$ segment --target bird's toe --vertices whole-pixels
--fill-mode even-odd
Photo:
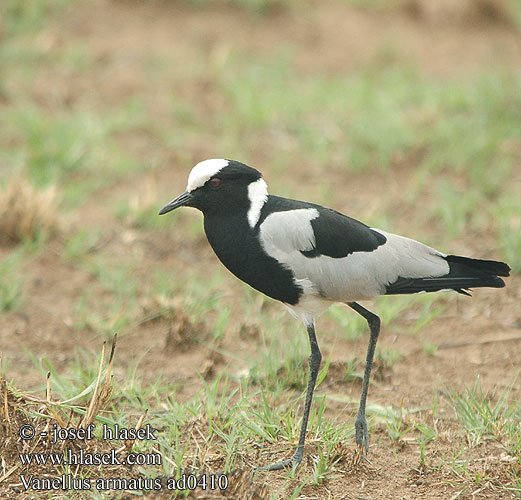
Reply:
[[[297,449],[293,456],[289,459],[265,466],[255,468],[255,471],[273,471],[285,469],[291,467],[294,472],[297,469],[302,461],[303,456],[303,452],[301,449]]]
[[[355,422],[355,437],[357,445],[361,448],[367,453],[369,452],[369,437],[367,421],[365,415],[359,414]]]

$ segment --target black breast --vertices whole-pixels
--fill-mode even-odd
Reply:
[[[222,217],[205,215],[204,226],[208,240],[214,251],[225,267],[237,277],[257,290],[274,299],[293,305],[297,303],[302,292],[302,288],[295,284],[293,274],[290,270],[283,266],[275,259],[266,254],[258,241],[258,230],[251,229],[244,214],[233,216]]]

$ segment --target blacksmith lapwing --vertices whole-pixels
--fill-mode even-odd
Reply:
[[[204,215],[204,228],[209,242],[221,262],[237,277],[259,291],[282,302],[292,314],[304,321],[310,340],[309,374],[304,411],[297,448],[292,458],[263,468],[267,470],[277,470],[289,465],[297,467],[302,459],[311,401],[322,356],[315,335],[315,317],[336,302],[342,302],[364,317],[368,323],[370,334],[359,409],[355,422],[356,443],[367,452],[370,446],[365,411],[371,368],[380,326],[380,318],[356,302],[387,294],[406,294],[450,289],[469,296],[467,289],[478,287],[504,287],[504,281],[498,276],[509,276],[510,267],[505,263],[444,254],[417,241],[373,228],[333,210],[311,203],[270,195],[260,172],[240,162],[222,159],[212,159],[200,162],[190,171],[186,191],[162,208],[160,215],[182,206],[198,208]]]

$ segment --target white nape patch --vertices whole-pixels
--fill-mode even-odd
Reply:
[[[306,208],[272,213],[268,215],[260,227],[260,241],[265,251],[271,256],[283,263],[285,263],[287,255],[298,254],[302,251],[309,251],[315,248],[315,237],[313,229],[311,225],[311,221],[319,216],[318,210],[314,208]]]
[[[256,181],[249,184],[248,189],[248,195],[250,202],[250,208],[247,215],[249,224],[251,228],[254,228],[258,221],[260,217],[260,213],[263,206],[266,202],[268,198],[267,185],[264,180],[261,178]]]
[[[229,161],[225,159],[209,159],[200,162],[194,166],[189,175],[186,191],[191,192],[196,189],[203,186],[208,180],[229,164]]]

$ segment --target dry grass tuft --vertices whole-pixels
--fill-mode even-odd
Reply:
[[[34,453],[63,455],[68,449],[77,454],[80,450],[86,453],[109,453],[112,446],[110,442],[97,440],[64,440],[52,441],[52,428],[86,429],[95,419],[100,410],[107,405],[111,393],[112,381],[111,373],[114,355],[116,338],[114,338],[107,366],[105,367],[106,344],[103,347],[100,368],[91,400],[85,407],[76,407],[53,400],[50,388],[50,373],[47,378],[47,388],[45,398],[41,398],[28,394],[19,394],[10,388],[4,378],[0,377],[0,451],[0,497],[11,498],[15,495],[21,498],[35,498],[24,492],[24,486],[20,481],[20,473],[29,478],[32,473],[35,477],[60,478],[64,472],[63,465],[55,464],[50,461],[44,464],[23,465],[20,459],[20,454]],[[71,466],[68,474],[73,478],[84,478],[90,475],[89,466]],[[26,440],[20,438],[20,429],[25,425],[34,429],[34,438]],[[125,451],[129,446],[133,443],[125,443]],[[113,472],[118,472],[116,465]],[[109,472],[105,466],[104,472]],[[99,472],[97,467],[94,471]]]
[[[51,235],[57,233],[59,229],[58,199],[55,185],[43,190],[36,189],[27,179],[21,177],[14,177],[0,192],[0,240],[9,243],[15,243],[22,240],[35,240],[40,234]]]
[[[251,473],[242,469],[237,469],[230,474],[229,478],[230,482],[230,486],[226,493],[228,498],[246,500],[266,500],[272,497],[266,484],[258,484],[253,481]]]

